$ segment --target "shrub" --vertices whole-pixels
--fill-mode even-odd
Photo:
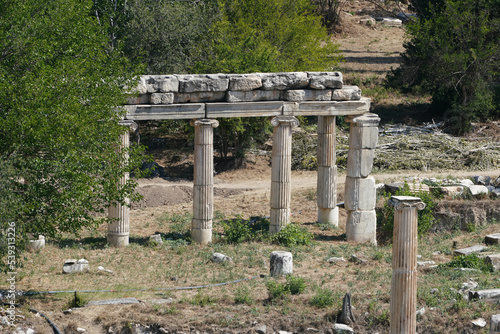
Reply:
[[[493,272],[493,268],[491,263],[486,262],[486,258],[481,258],[476,254],[470,254],[468,255],[456,256],[453,260],[445,264],[441,264],[440,267],[457,268],[470,268],[480,270],[484,272]]]
[[[313,234],[308,231],[307,228],[299,226],[298,224],[292,223],[286,226],[277,233],[270,236],[271,242],[285,246],[290,247],[288,246],[303,245],[310,245],[313,239]]]
[[[285,299],[285,298],[290,292],[287,288],[287,286],[283,283],[278,282],[274,280],[268,280],[270,281],[266,282],[266,287],[268,291],[269,298],[270,300],[274,300]]]
[[[319,289],[313,297],[310,302],[313,306],[320,308],[324,308],[333,306],[335,302],[335,298],[334,294],[331,290],[327,289]]]
[[[293,295],[296,295],[304,292],[306,288],[305,279],[301,277],[295,276],[290,276],[287,276],[286,281],[287,279],[286,287],[289,292]]]
[[[236,217],[238,218],[228,220],[222,223],[223,230],[225,235],[225,241],[229,243],[239,243],[256,240],[260,240],[264,239],[267,235],[269,227],[269,220],[265,218],[261,217],[251,217],[250,220],[245,220],[240,216]]]
[[[242,287],[238,287],[235,293],[235,303],[238,304],[244,304],[251,305],[255,302],[253,298],[250,294],[250,289],[246,286],[240,286]]]

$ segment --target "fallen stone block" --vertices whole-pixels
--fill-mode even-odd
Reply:
[[[353,334],[354,332],[353,328],[347,325],[336,323],[338,324],[334,324],[333,328],[333,332],[336,334]]]
[[[45,237],[41,235],[40,235],[37,240],[29,240],[29,242],[27,246],[27,250],[30,252],[35,252],[45,247]]]
[[[293,274],[293,257],[292,253],[284,251],[273,251],[270,256],[270,276],[275,277],[285,275],[289,275]]]
[[[477,185],[482,185],[487,186],[491,184],[491,177],[489,176],[480,176],[477,175],[473,176],[474,183]]]
[[[487,249],[488,248],[482,245],[474,245],[472,246],[467,248],[455,250],[454,252],[454,256],[467,255],[473,254],[474,253],[478,253],[483,251]]]
[[[494,254],[492,255],[488,255],[485,260],[486,262],[492,265],[494,271],[499,271],[500,269],[500,254]]]
[[[491,316],[490,327],[490,333],[500,333],[500,314],[496,314]]]
[[[211,256],[211,261],[215,263],[232,262],[232,259],[229,257],[223,254],[219,253],[213,253],[212,258]]]
[[[155,234],[150,236],[148,242],[151,244],[163,244],[163,240],[162,239],[161,234]]]
[[[70,274],[80,272],[85,272],[89,271],[89,263],[87,260],[83,259],[78,260],[74,259],[68,259],[70,260],[66,260],[63,266],[63,273],[66,274]]]
[[[487,290],[469,291],[469,300],[485,299],[488,298],[500,295],[500,289],[485,289]]]
[[[128,298],[109,299],[105,300],[89,301],[87,304],[87,306],[108,305],[130,304],[136,304],[140,303],[136,298],[130,297],[126,297]]]
[[[332,263],[334,264],[339,262],[343,262],[347,261],[343,258],[345,257],[332,257],[326,260],[328,263]]]
[[[473,185],[469,186],[470,191],[473,196],[477,196],[483,194],[488,194],[489,192],[487,187],[482,185]]]
[[[500,233],[495,233],[497,234],[492,234],[485,236],[485,243],[488,244],[496,244],[500,243]]]

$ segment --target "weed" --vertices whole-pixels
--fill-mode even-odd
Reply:
[[[493,272],[493,267],[491,263],[486,262],[485,258],[481,258],[476,255],[478,254],[471,254],[467,255],[458,256],[451,261],[445,264],[441,264],[440,267],[459,268],[471,268],[480,270],[484,272]]]
[[[307,228],[299,226],[298,224],[292,223],[286,226],[277,233],[273,234],[270,238],[271,242],[274,243],[289,247],[289,246],[302,245],[310,245],[313,239],[313,234],[308,231]]]
[[[337,228],[337,226],[330,222],[323,222],[325,223],[316,222],[315,225],[316,226],[322,231],[329,230],[336,230]]]
[[[68,308],[75,308],[84,307],[87,303],[88,301],[85,299],[75,291],[74,293],[74,297],[68,302],[67,307]]]
[[[324,289],[322,288],[321,290],[320,288],[312,298],[310,302],[311,304],[312,305],[319,308],[323,308],[330,307],[334,305],[336,296],[334,294],[332,290],[328,289]]]
[[[228,220],[222,223],[223,228],[225,236],[225,241],[229,243],[234,243],[236,244],[244,242],[249,241],[263,240],[267,234],[269,227],[269,220],[265,218],[261,217],[251,217],[250,220],[245,220],[240,216],[236,217],[238,218]]]
[[[281,283],[274,280],[268,280],[270,281],[266,282],[266,287],[268,291],[269,299],[273,301],[276,300],[282,300],[286,298],[289,292],[289,291],[284,283]]]
[[[301,277],[288,275],[286,279],[287,280],[286,287],[289,292],[293,295],[296,295],[301,293],[305,291],[306,288],[305,279]]]
[[[199,292],[190,300],[190,304],[193,305],[197,305],[203,307],[212,304],[216,302],[216,299],[203,293],[204,292]]]
[[[245,304],[250,306],[254,303],[254,299],[253,298],[250,294],[250,290],[246,285],[237,288],[235,293],[235,297],[234,299],[236,304]]]

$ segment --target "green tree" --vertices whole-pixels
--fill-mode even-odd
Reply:
[[[338,46],[332,42],[327,30],[321,23],[321,17],[309,0],[219,0],[219,18],[210,29],[210,37],[201,48],[201,58],[193,69],[198,73],[239,73],[332,70],[341,59],[338,52]],[[221,144],[221,151],[225,157],[230,146],[235,148],[236,167],[243,166],[245,152],[253,142],[265,141],[271,130],[269,122],[262,118],[232,118],[222,120],[215,132]]]
[[[405,45],[402,66],[393,73],[392,84],[405,88],[419,87],[432,94],[432,102],[431,111],[437,116],[444,116],[449,123],[453,132],[462,133],[467,131],[471,121],[479,119],[485,120],[500,116],[500,98],[499,85],[500,61],[500,0],[481,0],[477,1],[459,0],[447,0],[442,6],[428,6],[429,15],[421,18],[408,26],[409,41]]]
[[[37,1],[33,0],[0,0],[0,218],[0,257],[6,253],[5,226],[15,221],[18,252],[24,248],[27,233],[42,234],[56,239],[66,232],[77,234],[84,228],[94,228],[106,220],[102,215],[110,203],[123,201],[124,197],[133,195],[134,181],[118,187],[118,179],[132,166],[116,148],[121,133],[127,130],[117,124],[123,113],[117,107],[124,103],[124,87],[133,85],[125,59],[110,56],[105,51],[108,47],[108,35],[91,14],[92,1],[76,0]]]

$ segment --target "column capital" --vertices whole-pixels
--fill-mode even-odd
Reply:
[[[299,121],[296,117],[292,116],[276,116],[271,120],[271,124],[275,127],[280,125],[284,123],[288,123],[291,127],[295,127],[299,126],[300,122]]]
[[[349,116],[345,118],[346,122],[351,123],[355,126],[364,127],[378,127],[380,120],[380,119],[377,114],[371,113],[367,113],[365,114],[359,115]]]
[[[119,123],[119,125],[126,126],[129,128],[129,131],[136,131],[138,128],[138,124],[132,120],[120,120]]]
[[[426,205],[419,197],[405,196],[392,196],[389,200],[389,204],[393,205],[396,211],[400,211],[404,209],[405,208],[412,207],[416,207],[417,210],[423,210],[426,206]]]
[[[195,120],[191,120],[190,123],[193,126],[211,126],[212,128],[216,128],[219,126],[219,122],[215,119],[193,119]]]

